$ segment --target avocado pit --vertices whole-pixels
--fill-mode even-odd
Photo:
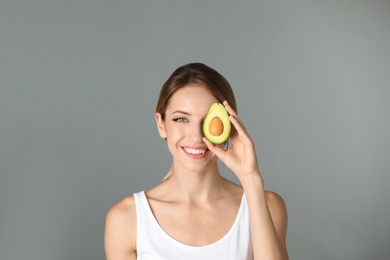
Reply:
[[[209,131],[211,135],[216,136],[220,136],[223,132],[224,126],[223,128],[223,123],[219,117],[214,117],[210,122],[209,127]]]

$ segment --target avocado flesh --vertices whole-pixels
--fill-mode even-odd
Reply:
[[[227,141],[229,137],[231,130],[231,124],[229,119],[229,115],[224,106],[220,103],[213,103],[210,107],[205,117],[203,125],[203,132],[205,137],[211,142],[215,144],[221,144]],[[210,128],[215,130],[215,126],[209,124],[215,124],[217,121],[219,125],[222,121],[222,126],[217,126],[218,129],[222,130],[222,133],[215,135],[217,133],[211,133]],[[219,119],[220,120],[216,120],[216,118]]]

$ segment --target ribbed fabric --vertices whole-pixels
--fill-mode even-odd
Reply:
[[[156,220],[148,203],[145,193],[143,191],[134,194],[137,214],[137,260],[217,260],[253,260],[252,240],[251,239],[249,214],[245,194],[243,195],[238,213],[234,223],[226,235],[219,240],[211,244],[204,246],[190,246],[182,243],[174,239],[163,230]]]

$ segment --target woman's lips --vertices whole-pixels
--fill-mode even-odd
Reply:
[[[183,150],[187,156],[193,159],[200,159],[204,158],[208,155],[209,151],[208,148],[204,147],[182,147]]]

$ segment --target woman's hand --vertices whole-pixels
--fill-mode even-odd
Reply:
[[[203,136],[203,140],[207,145],[209,150],[213,152],[222,162],[234,172],[240,181],[248,177],[256,175],[260,175],[254,143],[247,132],[244,125],[240,119],[237,114],[230,106],[227,101],[224,101],[223,104],[229,114],[229,118],[232,124],[236,131],[233,130],[230,136],[230,139],[232,143],[230,147],[226,150],[225,150],[220,146],[213,144],[204,137]]]
[[[220,145],[214,145],[205,138],[203,140],[211,151],[235,173],[241,183],[246,195],[250,215],[252,240],[253,244],[254,259],[288,259],[288,254],[285,241],[287,229],[287,211],[283,199],[275,193],[267,192],[264,189],[264,184],[258,166],[254,143],[237,114],[229,105],[225,100],[223,103],[229,114],[230,121],[236,130],[232,132],[230,137],[232,144],[226,151]]]

